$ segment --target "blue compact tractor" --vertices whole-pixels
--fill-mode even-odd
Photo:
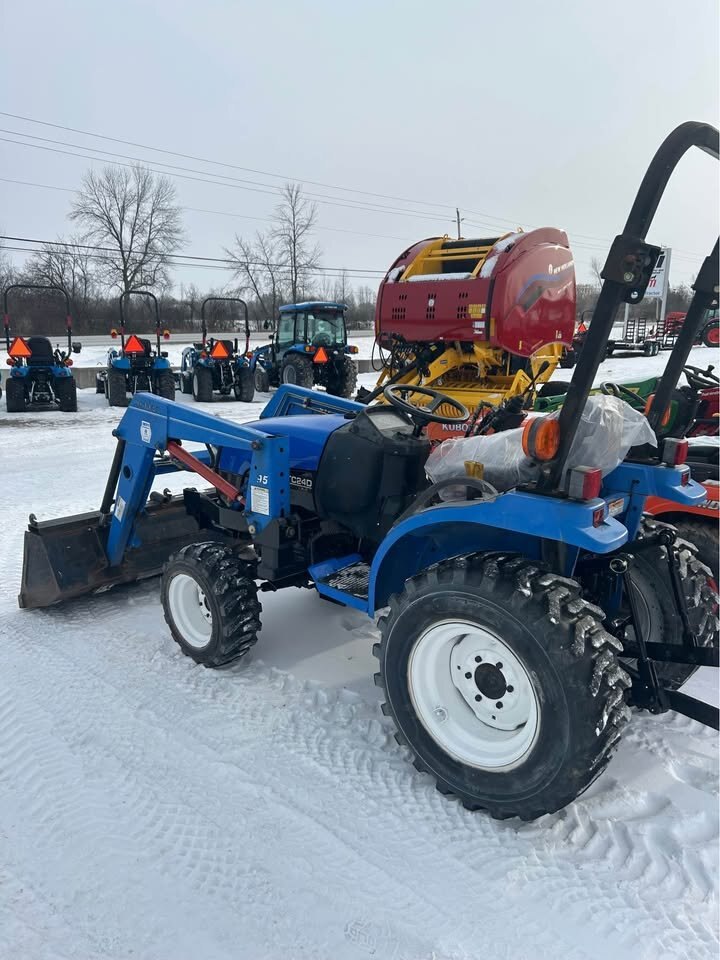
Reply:
[[[252,402],[254,395],[254,381],[249,354],[249,322],[247,305],[242,299],[230,297],[208,297],[201,304],[201,320],[202,340],[183,349],[179,376],[182,393],[192,394],[195,401],[212,402],[214,392],[225,398],[232,393],[238,401]],[[244,349],[240,351],[238,337],[233,340],[208,338],[206,315],[207,303],[228,302],[241,304],[244,321]]]
[[[57,408],[62,411],[73,412],[77,410],[77,398],[76,385],[71,369],[73,362],[71,354],[81,352],[81,343],[72,341],[72,324],[69,299],[66,291],[53,285],[23,284],[12,284],[5,289],[3,296],[4,330],[10,371],[5,383],[7,412],[24,412],[29,409]],[[11,342],[8,302],[10,291],[28,289],[59,292],[65,299],[66,313],[67,349],[53,348],[50,339],[44,336],[14,337]]]
[[[402,743],[442,793],[499,818],[534,819],[568,805],[604,772],[631,718],[630,706],[657,714],[672,709],[718,729],[718,710],[678,690],[699,665],[718,666],[718,598],[711,572],[674,528],[643,516],[649,495],[686,505],[703,503],[707,491],[689,476],[686,440],[669,438],[618,453],[626,414],[622,399],[606,397],[621,420],[589,421],[590,393],[619,305],[641,301],[661,250],[644,240],[673,168],[692,145],[718,157],[718,130],[702,123],[686,123],[666,138],[650,165],[622,233],[614,240],[603,270],[604,283],[559,416],[530,420],[529,427],[487,437],[515,452],[522,440],[529,478],[491,486],[487,462],[459,459],[453,474],[433,483],[428,476],[428,422],[465,424],[467,411],[458,400],[421,385],[387,384],[384,404],[368,406],[294,385],[282,385],[254,423],[236,424],[146,393],[136,396],[114,432],[118,444],[98,512],[28,525],[19,605],[36,608],[162,572],[161,601],[169,631],[185,655],[211,669],[239,659],[258,641],[262,591],[271,605],[276,590],[296,586],[378,620],[376,683],[381,690],[382,710]],[[718,292],[718,242],[697,273],[691,305],[649,409],[645,433],[660,427],[704,313]],[[181,496],[151,491],[154,479],[179,469],[194,474]],[[288,308],[305,325],[317,307]],[[586,459],[569,456],[579,439]]]
[[[167,354],[161,347],[161,337],[166,340],[171,336],[166,328],[162,330],[158,302],[153,292],[139,290],[123,293],[119,299],[120,323],[120,348],[109,348],[106,368],[98,373],[96,379],[96,391],[105,393],[110,406],[127,407],[132,395],[141,392],[148,392],[173,401],[175,394],[175,379]],[[142,296],[150,299],[154,306],[156,334],[156,343],[154,349],[150,339],[140,337],[133,333],[126,337],[124,301],[132,296]],[[114,340],[119,334],[114,328],[110,333]]]
[[[252,364],[254,370],[256,391],[265,392],[281,384],[290,384],[310,388],[316,385],[322,386],[332,395],[349,398],[355,393],[357,368],[350,355],[357,353],[357,347],[348,345],[345,319],[346,305],[332,302],[304,302],[280,307],[276,330],[271,335],[271,342],[253,351]]]

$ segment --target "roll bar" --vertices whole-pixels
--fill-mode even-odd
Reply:
[[[584,344],[571,379],[565,401],[559,415],[560,444],[556,458],[543,467],[537,489],[550,493],[559,490],[564,467],[598,368],[603,358],[618,307],[623,302],[634,304],[642,300],[662,248],[645,243],[645,237],[672,174],[681,158],[694,146],[718,159],[720,152],[720,138],[717,129],[709,124],[691,121],[682,124],[672,131],[658,149],[644,176],[622,233],[613,242],[601,274],[603,282]],[[650,425],[657,425],[675,387],[687,358],[704,310],[717,295],[718,285],[718,243],[704,262],[694,285],[695,294],[659,385],[650,412]]]
[[[249,322],[249,314],[246,302],[240,298],[234,297],[224,297],[212,296],[204,299],[201,305],[201,319],[202,341],[204,346],[207,338],[207,327],[205,319],[205,308],[207,303],[212,302],[232,302],[241,304],[244,312],[245,330],[245,352],[249,351],[249,341],[250,337]]]
[[[70,355],[72,348],[72,322],[69,296],[66,290],[54,284],[38,284],[16,283],[6,287],[3,293],[3,323],[7,350],[10,351],[10,322],[8,306],[8,299],[10,291],[20,289],[53,290],[62,294],[65,300],[66,312],[66,324],[68,343],[68,355]]]
[[[156,324],[157,353],[160,357],[161,349],[161,339],[160,332],[161,322],[158,302],[157,298],[152,292],[144,290],[132,290],[123,292],[119,299],[120,321],[121,345],[124,351],[125,341],[125,318],[123,308],[123,304],[126,298],[133,296],[141,296],[150,298],[154,305],[154,309]]]

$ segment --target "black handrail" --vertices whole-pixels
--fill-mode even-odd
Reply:
[[[542,468],[538,488],[546,492],[558,491],[566,461],[599,366],[605,356],[606,347],[618,307],[623,302],[634,304],[642,299],[662,248],[645,243],[645,237],[670,178],[680,159],[694,146],[717,158],[720,153],[720,137],[716,128],[708,124],[692,121],[682,124],[669,134],[654,156],[644,176],[622,233],[615,238],[601,274],[603,283],[588,331],[559,415],[560,445],[555,459]],[[674,389],[687,356],[687,342],[684,336],[679,347],[676,343],[664,375],[663,396]],[[695,285],[696,294],[692,301],[705,302],[708,288],[717,285],[717,244],[714,253],[704,263]],[[687,327],[691,329],[695,315],[694,309],[693,314]],[[656,395],[655,406],[660,404]]]
[[[3,293],[3,322],[7,349],[9,352],[10,346],[10,338],[9,334],[10,324],[8,305],[8,298],[10,291],[17,289],[28,289],[49,290],[61,293],[65,297],[66,313],[66,325],[68,341],[68,357],[72,350],[72,320],[69,295],[65,289],[53,284],[39,284],[15,283],[6,287]]]
[[[233,302],[242,304],[244,313],[245,327],[245,354],[249,349],[250,330],[249,329],[249,312],[246,302],[240,298],[234,297],[224,297],[212,296],[204,299],[201,305],[201,321],[202,341],[204,346],[207,338],[207,326],[205,320],[205,307],[208,302]],[[237,348],[237,340],[236,342],[236,350]]]

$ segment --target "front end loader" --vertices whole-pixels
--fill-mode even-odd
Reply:
[[[604,771],[630,719],[630,705],[659,714],[672,709],[718,729],[718,711],[678,689],[699,665],[718,665],[718,599],[708,570],[672,527],[642,518],[648,496],[661,496],[680,504],[700,504],[706,493],[690,476],[683,441],[668,437],[657,450],[648,440],[600,467],[594,451],[618,445],[614,427],[602,424],[589,431],[583,416],[618,306],[641,301],[660,250],[644,239],[673,168],[693,145],[718,157],[718,131],[705,124],[687,122],[669,135],[650,164],[624,230],[614,241],[603,271],[604,282],[587,339],[557,419],[537,418],[526,439],[532,479],[499,488],[483,479],[483,462],[473,462],[444,479],[431,483],[426,469],[432,444],[424,429],[437,421],[466,423],[468,412],[460,400],[432,387],[397,382],[384,386],[384,404],[364,404],[293,385],[281,385],[255,423],[239,425],[146,393],[135,396],[115,432],[117,448],[103,502],[95,514],[30,524],[26,536],[20,606],[40,607],[162,571],[161,601],[169,631],[185,655],[208,668],[240,659],[258,639],[261,594],[292,586],[314,589],[320,596],[379,619],[376,681],[383,695],[382,713],[395,725],[396,737],[443,793],[499,818],[534,819],[570,804]],[[654,430],[664,417],[705,307],[718,290],[718,243],[698,273],[692,305],[647,415]],[[151,492],[155,477],[175,469],[189,470],[209,486],[204,491],[190,484],[179,497]],[[574,440],[584,439],[587,459],[573,458]],[[625,404],[615,397],[605,399],[621,414]],[[511,448],[523,429],[505,434]]]

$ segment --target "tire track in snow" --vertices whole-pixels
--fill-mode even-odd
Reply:
[[[277,693],[288,700],[286,729],[273,729],[273,737],[280,735],[285,744],[293,740],[294,731],[303,731],[298,743],[298,752],[312,755],[325,768],[334,791],[360,777],[358,789],[367,794],[367,783],[380,780],[373,813],[383,816],[385,798],[422,824],[428,817],[428,800],[437,832],[444,835],[447,829],[459,830],[458,849],[471,856],[476,845],[479,857],[488,856],[489,845],[500,862],[511,865],[507,877],[542,887],[558,886],[558,897],[568,886],[568,876],[578,872],[576,864],[557,863],[558,851],[547,847],[547,825],[539,828],[545,850],[535,854],[529,867],[524,862],[528,844],[526,839],[508,854],[502,825],[484,822],[480,844],[467,841],[467,834],[482,820],[448,804],[425,785],[422,777],[407,767],[398,749],[388,746],[388,737],[368,706],[351,697],[340,697],[300,684],[285,675],[256,665],[212,675],[179,657],[171,660],[155,653],[152,667],[157,683],[163,685],[163,696],[158,698],[158,708],[166,712],[170,698],[180,696],[181,712],[176,705],[162,720],[176,728],[179,717],[187,716],[187,705],[202,700],[216,712],[229,708],[240,711],[239,722],[218,739],[215,730],[206,741],[208,747],[232,755],[228,737],[237,751],[237,740],[242,740],[244,718],[263,711],[268,699],[277,704]],[[618,843],[607,843],[598,851],[584,838],[575,848],[572,841],[565,855],[575,858],[576,850],[585,848],[585,859],[595,865],[607,861],[610,886],[629,858],[610,855]],[[627,915],[627,930],[637,929],[639,913],[648,915],[647,897],[629,906],[620,898],[612,905],[614,920]],[[121,664],[128,648],[117,645],[105,650],[124,672],[138,673],[148,668],[140,661]],[[407,857],[407,850],[400,842],[391,859],[402,863]],[[642,864],[634,863],[628,873],[629,882],[643,875]],[[182,728],[188,736],[197,735],[192,716]],[[570,883],[570,888],[582,890],[589,885],[585,874],[578,885]],[[310,739],[305,732],[310,717],[315,728]],[[127,690],[135,690],[141,677],[135,675]],[[598,900],[585,891],[581,904]],[[595,835],[602,834],[607,824],[594,825]],[[512,863],[518,861],[519,879],[513,876]],[[650,910],[649,927],[660,918]],[[92,672],[103,667],[102,657],[98,657]],[[116,674],[111,669],[102,682]],[[607,894],[600,885],[600,898]],[[451,875],[457,870],[457,864],[452,865]],[[358,852],[367,858],[367,849]]]

